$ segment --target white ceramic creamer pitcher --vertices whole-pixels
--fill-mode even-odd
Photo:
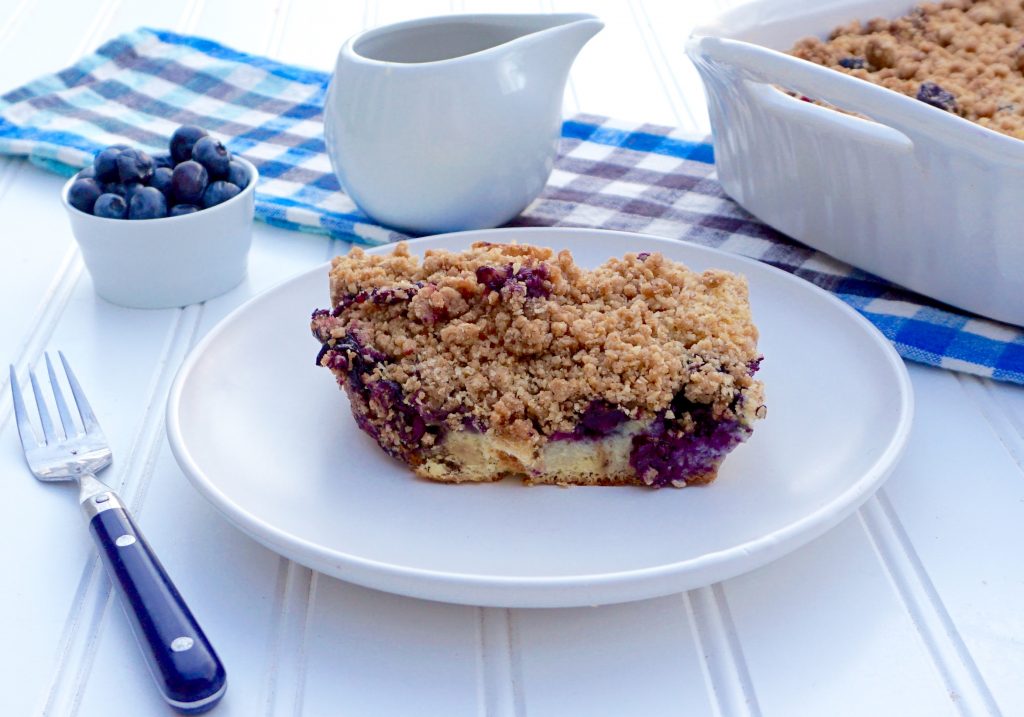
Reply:
[[[560,135],[562,99],[568,72],[580,48],[604,26],[595,16],[583,14],[494,15],[446,16],[409,21],[367,31],[348,40],[341,49],[328,92],[325,110],[325,142],[334,170],[345,192],[374,220],[394,228],[417,233],[434,233],[499,226],[514,217],[541,192],[553,167]]]

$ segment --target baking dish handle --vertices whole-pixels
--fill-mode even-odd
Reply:
[[[937,114],[935,109],[917,100],[834,70],[770,49],[742,41],[716,37],[691,37],[690,52],[695,61],[721,65],[739,71],[742,78],[761,83],[774,84],[818,100],[823,100],[841,109],[858,113],[889,127],[903,136],[903,141],[898,142],[900,149],[911,151],[916,137],[944,135],[943,120],[953,120],[954,125],[960,124],[954,116],[945,117]],[[963,139],[962,127],[954,126],[948,137]]]

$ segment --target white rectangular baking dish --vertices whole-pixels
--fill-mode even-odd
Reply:
[[[823,38],[835,27],[851,20],[902,16],[914,5],[904,0],[827,0],[810,7],[806,0],[758,0],[732,10],[693,32],[686,47],[706,86],[719,178],[726,192],[743,207],[774,228],[814,248],[935,299],[1001,321],[1024,326],[1024,141],[1005,136],[896,92],[784,54],[799,39],[813,34]],[[794,98],[778,90],[779,86],[870,118],[866,120]]]

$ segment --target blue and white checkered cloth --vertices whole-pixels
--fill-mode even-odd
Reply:
[[[241,53],[207,40],[163,31],[143,29],[115,38],[71,67],[0,96],[0,153],[23,156],[50,169],[68,174],[90,162],[97,149],[123,141],[162,152],[173,129],[185,123],[203,126],[258,167],[261,175],[256,196],[256,216],[267,223],[296,230],[324,233],[358,243],[379,244],[401,239],[404,235],[373,223],[340,191],[326,155],[323,139],[322,110],[329,75]],[[625,123],[583,114],[564,123],[561,154],[545,191],[512,225],[581,226],[641,232],[685,240],[745,255],[790,271],[831,292],[861,312],[890,339],[904,358],[934,366],[1024,384],[1024,329],[959,313],[803,246],[765,226],[726,197],[715,177],[712,146],[663,127]]]

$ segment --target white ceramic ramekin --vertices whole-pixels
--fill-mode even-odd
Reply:
[[[851,20],[901,16],[913,6],[905,0],[827,0],[810,6],[805,0],[758,0],[729,12],[691,34],[687,49],[702,76],[707,90],[719,179],[728,194],[748,211],[778,230],[810,246],[928,296],[966,310],[1009,323],[1024,324],[1024,143],[890,90],[782,53],[808,34],[824,37],[835,27]],[[798,100],[776,89],[780,86],[868,117],[871,121]]]
[[[240,283],[246,273],[254,212],[254,195],[259,173],[250,162],[235,156],[249,173],[249,182],[241,193],[221,204],[188,215],[145,220],[109,219],[85,213],[69,205],[66,197],[74,176],[65,185],[61,195],[75,236],[98,295],[115,304],[135,308],[163,308],[181,306],[207,300],[223,293]]]

